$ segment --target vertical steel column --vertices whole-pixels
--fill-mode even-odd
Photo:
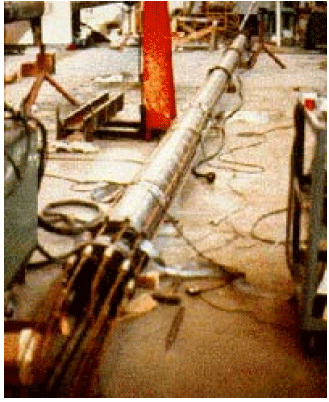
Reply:
[[[145,138],[148,140],[152,138],[153,132],[166,130],[170,126],[172,121],[176,116],[174,86],[172,62],[172,47],[170,21],[167,1],[145,1],[142,14],[142,40],[143,62],[142,80],[143,90],[143,105],[145,109]]]

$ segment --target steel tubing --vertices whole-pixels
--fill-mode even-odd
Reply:
[[[213,68],[205,82],[188,109],[180,119],[176,119],[171,126],[148,162],[137,183],[129,187],[120,202],[111,215],[111,220],[120,222],[127,219],[131,227],[148,238],[152,237],[172,199],[184,174],[189,166],[195,154],[202,135],[202,131],[211,118],[215,107],[224,92],[226,85],[238,63],[247,41],[245,34],[239,34],[224,54],[219,64]]]

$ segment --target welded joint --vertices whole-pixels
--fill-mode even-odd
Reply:
[[[219,70],[224,71],[230,81],[232,77],[232,76],[231,72],[226,68],[220,65],[215,66],[211,67],[208,71],[208,76],[212,74],[215,70]]]
[[[156,183],[148,181],[144,181],[139,184],[143,187],[146,187],[146,189],[156,200],[160,206],[164,209],[165,209],[168,204],[169,200],[168,198],[161,188]]]
[[[209,106],[206,105],[200,102],[199,101],[196,105],[196,108],[200,109],[205,116],[203,117],[206,119],[210,118],[212,115],[212,110],[209,110]],[[199,134],[198,130],[190,128],[189,129],[193,134],[193,131],[198,133],[196,134],[200,135]]]
[[[231,50],[234,51],[236,51],[238,53],[239,59],[241,59],[243,54],[243,51],[237,47],[236,47],[232,45],[233,46],[230,46],[227,50],[227,52]]]

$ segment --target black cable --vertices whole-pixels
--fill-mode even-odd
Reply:
[[[93,202],[81,200],[65,200],[51,203],[46,206],[38,217],[38,223],[41,228],[47,231],[63,235],[78,235],[87,232],[91,232],[96,230],[107,224],[108,220],[106,215],[98,204]],[[61,263],[70,256],[76,254],[88,245],[95,244],[94,240],[83,241],[68,252],[57,256],[51,255],[39,242],[36,249],[47,259],[44,261],[29,264],[29,268],[37,268],[49,263]],[[75,206],[89,208],[96,211],[96,216],[89,222],[84,221],[67,213],[56,211],[56,208],[64,207],[67,206]]]
[[[210,306],[220,311],[230,313],[234,313],[247,315],[254,319],[257,323],[261,324],[268,325],[278,328],[287,330],[292,328],[296,328],[291,326],[271,321],[261,320],[257,315],[255,311],[251,309],[235,308],[231,308],[233,309],[223,307],[216,304],[212,302],[201,294],[196,296],[197,297]]]
[[[255,136],[256,137],[263,137],[263,141],[258,141],[247,145],[234,147],[228,150],[219,158],[218,163],[223,163],[224,166],[208,162],[206,163],[213,168],[218,169],[229,170],[236,173],[241,173],[256,174],[263,173],[265,170],[264,166],[257,164],[248,163],[223,159],[222,156],[232,154],[236,151],[244,149],[248,149],[254,147],[262,145],[267,138],[265,134],[278,130],[284,130],[288,129],[293,128],[293,125],[289,125],[276,126],[261,132],[252,132],[248,131],[239,133],[236,135],[239,137],[246,138]],[[251,170],[247,170],[246,168],[251,168]],[[226,167],[225,164],[230,165]]]
[[[270,216],[282,213],[287,211],[287,208],[282,208],[280,209],[274,210],[261,215],[257,220],[253,223],[251,231],[247,234],[239,233],[232,223],[230,223],[234,236],[230,239],[223,245],[216,247],[209,248],[203,251],[199,250],[191,240],[187,238],[183,232],[179,227],[176,219],[167,213],[168,218],[175,228],[177,232],[181,237],[197,254],[199,256],[207,261],[212,264],[218,265],[218,263],[213,260],[203,253],[219,249],[231,243],[240,238],[244,238],[244,239],[249,237],[254,240],[268,244],[273,245],[285,245],[287,241],[277,241],[273,239],[264,238],[259,236],[255,233],[256,228],[260,222]],[[227,219],[225,218],[223,221]]]
[[[236,173],[240,173],[257,174],[265,172],[265,168],[263,166],[256,164],[241,162],[229,160],[221,158],[218,162],[229,165],[230,166],[224,166],[212,164],[208,164],[213,168],[225,170],[229,170]],[[250,168],[250,170],[245,169],[243,168]],[[239,169],[238,167],[240,167],[244,169]]]
[[[192,170],[192,174],[196,177],[202,177],[208,174],[200,173],[198,170],[201,166],[209,162],[221,154],[225,145],[225,135],[226,137],[225,129],[225,125],[228,119],[234,116],[241,108],[243,104],[242,85],[241,78],[237,75],[234,76],[238,83],[238,95],[240,100],[234,109],[227,114],[223,119],[220,125],[216,127],[216,123],[219,119],[220,115],[213,116],[213,120],[210,124],[209,130],[216,128],[219,130],[219,134],[216,135],[220,140],[219,144],[215,152],[207,155],[206,152],[205,147],[206,137],[201,142],[201,149],[203,157],[197,164],[193,166]],[[212,139],[212,137],[208,137],[208,139]]]
[[[38,222],[40,226],[48,231],[64,235],[75,235],[80,234],[85,231],[93,231],[102,225],[107,219],[106,215],[98,204],[90,201],[70,199],[71,200],[65,200],[49,203],[38,216]],[[60,212],[58,209],[62,207],[69,207],[71,206],[82,207],[91,209],[96,212],[96,216],[91,221],[87,222],[69,214],[70,213]]]
[[[269,212],[262,215],[256,220],[252,226],[250,233],[250,236],[252,239],[260,241],[264,243],[271,244],[284,245],[286,244],[286,240],[284,241],[280,241],[278,242],[272,239],[264,238],[261,237],[255,234],[256,227],[257,227],[260,222],[269,217],[275,215],[287,212],[287,208],[280,208],[282,209],[277,209]]]

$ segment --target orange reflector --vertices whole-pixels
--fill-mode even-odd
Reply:
[[[311,110],[311,111],[315,109],[315,100],[310,98],[308,98],[304,100],[304,105],[306,109]]]

